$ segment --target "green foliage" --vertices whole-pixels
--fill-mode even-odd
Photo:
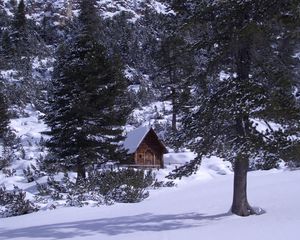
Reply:
[[[0,139],[2,139],[2,140],[7,136],[8,132],[8,127],[9,121],[7,108],[8,108],[5,97],[4,97],[2,89],[0,91]],[[3,145],[3,142],[2,143]]]
[[[172,181],[163,182],[165,181],[159,181],[156,179],[154,183],[153,182],[152,186],[154,189],[164,187],[174,187],[177,185]]]
[[[268,154],[264,154],[266,155],[260,157],[256,159],[253,159],[253,161],[250,161],[250,166],[248,167],[252,170],[268,170],[276,168],[278,168],[280,163],[280,160],[277,155]]]
[[[15,143],[14,139],[15,137],[13,133],[11,131],[9,127],[9,122],[8,107],[6,98],[4,94],[3,95],[4,89],[4,85],[1,80],[0,85],[0,170],[4,168],[9,166],[13,159],[13,148]]]
[[[72,183],[67,175],[65,175],[65,176],[61,181],[55,180],[56,179],[52,176],[49,176],[46,184],[41,184],[37,182],[36,182],[38,193],[39,191],[39,196],[45,197],[48,196],[52,199],[55,200],[60,200],[64,198],[64,194],[66,194],[71,191],[72,191],[73,187],[73,183]]]
[[[32,164],[31,165],[26,168],[28,169],[23,169],[23,173],[28,183],[35,181],[39,178],[45,175],[36,167]]]
[[[74,37],[62,45],[58,52],[58,59],[54,71],[53,87],[49,99],[48,113],[45,119],[51,130],[48,134],[52,137],[46,144],[50,151],[49,160],[50,165],[55,163],[61,170],[74,170],[78,172],[78,178],[85,178],[85,168],[95,164],[110,161],[116,161],[125,156],[125,152],[118,143],[123,139],[122,134],[129,110],[127,95],[127,84],[122,72],[122,68],[117,58],[109,58],[104,47],[98,41],[95,36],[97,28],[96,23],[98,18],[94,4],[95,1],[82,1],[81,5],[81,11],[79,17],[79,28],[74,33]]]
[[[139,88],[137,94],[136,92],[136,97],[135,101],[141,106],[138,107],[146,106],[152,102],[155,97],[152,89],[149,87],[142,85]]]
[[[13,191],[10,191],[6,190],[5,186],[1,186],[3,187],[0,187],[0,217],[9,217],[22,215],[31,213],[37,211],[38,211],[38,209],[30,200],[26,199],[26,193],[22,190],[17,187],[15,187]]]
[[[10,39],[11,49],[13,51],[9,54],[13,54],[14,58],[14,60],[18,59],[19,62],[20,60],[20,64],[25,65],[26,61],[22,60],[22,58],[27,57],[29,52],[29,47],[28,49],[29,43],[28,28],[27,24],[27,20],[25,15],[26,13],[25,5],[23,0],[21,0],[18,5],[17,10],[14,16],[12,30],[10,35]]]
[[[182,30],[190,33],[194,44],[191,50],[195,49],[202,62],[202,71],[193,83],[194,89],[193,102],[183,119],[184,127],[180,136],[185,140],[187,147],[198,153],[198,158],[175,172],[180,176],[193,172],[201,162],[202,155],[218,155],[234,162],[242,155],[245,159],[260,159],[256,167],[269,168],[275,166],[278,160],[283,157],[283,149],[289,149],[298,139],[289,136],[298,136],[300,113],[298,104],[294,94],[298,84],[296,67],[300,62],[293,57],[296,48],[295,39],[297,28],[299,28],[299,16],[297,12],[300,3],[296,1],[217,1],[212,2],[204,1],[173,1],[175,7],[182,22]],[[256,119],[267,124],[269,129],[264,132],[258,130],[251,119]],[[272,129],[268,121],[282,124],[283,130]],[[195,34],[194,30],[199,28],[203,29],[199,34]],[[286,18],[292,19],[285,25],[282,20]],[[227,77],[221,80],[220,73],[225,73]]]
[[[1,169],[3,174],[4,174],[5,177],[11,177],[16,175],[16,170],[14,169],[5,168],[1,168],[3,166],[7,167],[10,163],[11,162],[7,162],[6,164],[5,160],[1,160],[1,164],[0,169]],[[2,165],[3,164],[5,165]]]
[[[86,34],[93,37],[93,38],[97,38],[100,30],[99,27],[100,20],[98,16],[97,9],[95,8],[96,4],[96,0],[81,0],[80,3],[80,9],[79,22],[81,25],[81,33]]]
[[[132,203],[141,201],[150,195],[146,189],[154,183],[155,177],[151,171],[147,171],[131,169],[122,169],[115,171],[107,171],[95,172],[89,175],[89,179],[92,188],[99,193],[104,196],[106,202],[111,202],[109,201],[117,202]]]
[[[25,30],[25,26],[27,21],[25,14],[25,7],[24,0],[20,0],[18,5],[17,8],[17,10],[15,14],[13,25],[14,28],[23,31],[21,30]]]
[[[97,205],[108,204],[112,204],[115,202],[132,203],[141,201],[149,196],[147,189],[151,187],[157,188],[164,186],[174,186],[170,183],[165,184],[161,182],[157,182],[153,173],[149,171],[130,169],[121,169],[117,170],[105,170],[89,172],[87,179],[84,181],[79,181],[73,182],[66,173],[62,180],[56,180],[53,176],[49,177],[46,184],[41,184],[37,183],[37,187],[40,196],[44,199],[61,200],[65,200],[67,206],[76,206],[81,207],[85,205],[90,201],[96,202]]]
[[[49,55],[49,51],[38,34],[37,29],[38,27],[33,20],[26,18],[27,8],[24,3],[24,1],[19,1],[18,7],[15,9],[13,17],[5,16],[6,21],[4,21],[2,26],[3,32],[0,31],[0,69],[11,71],[10,75],[5,75],[5,92],[7,99],[9,105],[16,105],[24,107],[29,102],[34,103],[38,102],[37,98],[41,97],[41,86],[45,86],[41,83],[40,78],[45,78],[40,76],[41,72],[37,73],[35,70],[36,65],[33,65],[37,57]]]
[[[287,161],[287,166],[291,167],[292,168],[299,168],[300,166],[300,144],[299,142],[295,142],[297,143],[291,144],[289,148],[285,149],[281,152],[282,158],[286,163]]]

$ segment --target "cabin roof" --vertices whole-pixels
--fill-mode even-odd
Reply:
[[[124,148],[127,149],[129,154],[131,154],[135,152],[147,134],[150,130],[150,127],[146,126],[141,126],[132,131],[128,133],[124,142]]]
[[[128,154],[130,154],[135,153],[137,149],[143,141],[151,129],[155,135],[155,133],[153,129],[151,127],[147,126],[141,126],[130,132],[127,135],[123,145],[126,150],[128,150]],[[164,152],[167,152],[167,150],[164,145],[160,142],[158,138],[159,143],[163,149]]]

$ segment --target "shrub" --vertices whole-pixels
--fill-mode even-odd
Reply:
[[[74,206],[81,207],[86,205],[90,200],[98,205],[107,204],[113,204],[114,202],[131,203],[139,202],[148,197],[149,195],[148,188],[169,187],[174,186],[173,182],[164,183],[155,181],[155,176],[152,171],[137,170],[132,168],[125,169],[96,170],[90,171],[86,180],[74,183],[76,182],[71,181],[66,173],[62,180],[58,181],[53,178],[55,177],[49,177],[47,183],[43,184],[37,183],[37,188],[42,199],[50,198],[54,200],[66,200],[66,206]]]
[[[38,209],[30,200],[26,199],[26,192],[25,192],[17,187],[15,187],[13,191],[9,191],[4,187],[6,186],[2,186],[1,188],[0,186],[0,217],[8,217],[22,215],[38,211]]]
[[[55,180],[53,176],[49,176],[46,184],[39,184],[37,181],[37,189],[39,193],[40,196],[49,196],[54,200],[59,200],[63,199],[63,197],[62,193],[65,194],[67,194],[70,190],[71,187],[69,186],[70,182],[69,183],[69,179],[66,174],[65,177],[60,181]]]
[[[31,165],[26,168],[28,169],[23,169],[23,173],[25,177],[26,178],[28,183],[32,182],[39,178],[43,176],[43,175],[32,163]]]
[[[16,174],[16,170],[15,169],[11,169],[7,168],[9,169],[4,168],[3,167],[2,172],[5,176],[6,177],[11,177],[15,175]]]
[[[91,191],[95,191],[104,196],[105,201],[108,202],[112,201],[115,202],[132,203],[139,202],[148,197],[149,193],[146,189],[152,185],[155,180],[154,174],[150,171],[139,170],[131,169],[119,169],[121,170],[110,171],[112,170],[91,173],[89,176],[90,187]]]

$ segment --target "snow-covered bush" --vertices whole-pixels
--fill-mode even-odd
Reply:
[[[300,167],[300,143],[293,144],[290,148],[286,149],[282,155],[282,157],[286,163],[286,166],[290,168],[291,169],[296,169]]]
[[[56,180],[55,179],[53,176],[49,176],[47,180],[47,183],[43,184],[36,183],[37,185],[37,189],[39,193],[40,196],[49,196],[51,199],[56,200],[60,200],[64,198],[63,194],[68,194],[71,190],[72,192],[72,186],[70,186],[71,183],[68,178],[67,173],[64,178],[60,181]]]
[[[155,189],[163,187],[173,187],[177,185],[172,181],[167,181],[167,182],[155,180],[155,181],[152,185],[153,188]]]
[[[28,183],[32,182],[36,179],[34,179],[34,174],[30,167],[28,165],[27,169],[23,169],[23,171],[24,175],[27,180]]]
[[[130,169],[122,169],[114,171],[109,170],[107,171],[94,172],[89,174],[89,178],[90,186],[91,190],[98,192],[104,196],[106,202],[119,202],[128,203],[139,202],[148,197],[149,193],[146,189],[153,184],[155,180],[155,176],[151,171],[137,170],[128,168]]]
[[[26,178],[28,183],[32,182],[43,176],[44,174],[39,171],[39,169],[37,169],[32,163],[31,165],[26,168],[28,169],[23,169],[23,173],[25,177]]]
[[[280,165],[281,160],[277,157],[273,155],[269,154],[261,157],[257,157],[253,159],[251,159],[250,164],[250,169],[253,170],[269,170],[274,168],[278,168]]]
[[[2,172],[5,176],[6,177],[11,177],[15,175],[16,174],[16,170],[14,169],[4,168],[3,167]]]
[[[37,189],[39,193],[38,196],[38,201],[41,202],[57,201],[60,200],[65,201],[65,206],[72,206],[81,207],[87,204],[88,201],[92,201],[97,203],[98,205],[103,204],[103,197],[96,192],[90,190],[90,185],[89,181],[73,182],[66,173],[63,178],[57,181],[53,176],[48,177],[47,182],[41,184],[37,182]]]
[[[88,204],[89,201],[91,201],[97,204],[97,205],[101,205],[104,203],[104,199],[102,195],[98,192],[94,191],[91,187],[90,181],[88,179],[85,181],[76,182],[76,183],[71,182],[69,178],[66,178],[65,181],[68,185],[68,193],[66,197],[66,205],[68,206],[83,207],[83,206]]]
[[[300,161],[288,161],[286,164],[287,167],[292,170],[299,169],[300,167]]]
[[[47,184],[41,184],[37,182],[36,183],[37,189],[38,191],[38,195],[41,196],[46,196],[51,194],[51,191]]]
[[[26,199],[26,193],[22,190],[17,187],[15,187],[13,191],[9,191],[4,187],[6,186],[2,186],[1,188],[0,186],[0,217],[8,217],[22,215],[38,211],[38,209],[30,200]]]
[[[9,166],[10,162],[10,160],[9,159],[0,157],[0,170],[4,169],[4,168]]]
[[[67,206],[78,207],[84,207],[82,206],[87,205],[86,201],[87,201],[86,197],[82,194],[71,193],[67,195],[67,199],[66,204]]]
[[[15,156],[13,150],[13,146],[5,146],[3,150],[3,152],[1,152],[0,161],[0,170],[10,166],[13,161],[15,158]],[[0,147],[1,149],[1,145]]]
[[[91,202],[96,205],[109,204],[116,202],[130,203],[139,202],[148,197],[149,195],[147,188],[152,187],[156,188],[161,186],[154,186],[155,180],[155,175],[150,171],[130,169],[123,169],[113,170],[108,170],[90,171],[86,180],[78,182],[72,181],[66,173],[62,179],[57,180],[52,176],[48,177],[47,183],[41,184],[37,183],[37,188],[39,192],[39,201],[52,201],[63,200],[67,206],[74,206],[81,207]]]

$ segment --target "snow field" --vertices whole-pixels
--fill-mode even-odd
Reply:
[[[114,239],[130,240],[139,239],[147,240],[160,239],[168,240],[197,239],[225,239],[236,240],[240,239],[251,240],[255,239],[260,240],[270,239],[281,240],[298,240],[298,227],[300,223],[300,196],[299,191],[300,171],[293,171],[275,170],[250,172],[248,179],[248,192],[250,204],[261,207],[267,212],[263,215],[246,217],[239,217],[228,213],[231,204],[233,179],[233,174],[221,175],[213,172],[204,166],[198,173],[190,178],[185,178],[177,182],[177,187],[152,190],[149,198],[138,204],[117,204],[110,206],[75,208],[62,208],[52,211],[42,211],[28,215],[4,219],[1,219],[0,232],[0,239],[18,239],[22,240],[37,239],[73,239],[77,240],[86,239],[92,240],[101,239],[107,240]]]
[[[203,160],[199,171],[190,177],[175,180],[177,187],[150,190],[150,197],[142,202],[133,204],[117,204],[110,206],[93,207],[89,206],[81,208],[64,207],[61,203],[56,210],[50,210],[46,205],[37,213],[4,219],[0,219],[0,240],[10,239],[15,240],[54,240],[58,239],[91,240],[101,239],[106,240],[153,240],[157,239],[170,240],[194,239],[251,240],[299,240],[298,227],[300,223],[300,195],[299,191],[300,171],[275,170],[250,172],[248,179],[248,193],[249,201],[252,206],[263,208],[267,213],[261,215],[242,218],[229,213],[232,197],[233,176],[230,163],[216,157],[212,157]],[[46,126],[38,119],[38,114],[30,106],[26,109],[28,117],[12,120],[11,125],[27,153],[24,159],[14,162],[12,168],[17,170],[16,175],[11,177],[0,176],[0,185],[5,184],[8,189],[12,189],[15,184],[27,192],[27,198],[33,199],[36,188],[35,183],[27,183],[22,174],[22,169],[35,162],[42,152],[37,144],[40,140],[42,132],[46,130]],[[174,167],[186,163],[196,156],[190,152],[165,154],[165,162],[166,168],[156,172],[158,180],[163,180]],[[46,176],[38,180],[40,183],[46,181]]]

